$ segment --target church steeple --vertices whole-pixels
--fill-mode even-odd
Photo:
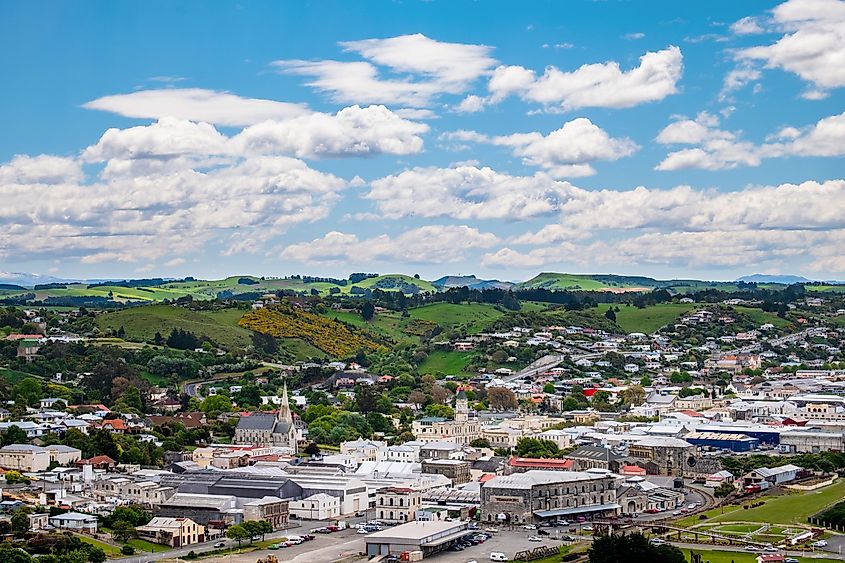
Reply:
[[[283,385],[283,394],[281,399],[281,403],[277,417],[277,420],[287,422],[291,424],[293,423],[289,402],[287,386],[285,381]]]

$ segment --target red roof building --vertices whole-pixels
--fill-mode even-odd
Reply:
[[[533,470],[571,471],[573,466],[573,461],[568,459],[536,458],[511,457],[507,460],[505,471],[507,474],[524,472]]]

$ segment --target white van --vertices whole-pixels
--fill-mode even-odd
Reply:
[[[508,560],[505,554],[501,552],[491,552],[490,556],[490,560],[492,561],[499,562],[505,562]]]

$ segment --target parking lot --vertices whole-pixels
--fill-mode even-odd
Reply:
[[[527,539],[531,536],[537,535],[537,531],[521,530],[523,529],[505,530],[494,533],[490,539],[481,544],[469,547],[460,552],[444,551],[425,560],[439,563],[464,563],[475,560],[480,563],[490,561],[490,552],[502,552],[510,561],[516,552],[532,549],[542,546],[559,546],[564,544],[559,538],[569,533],[561,529],[554,528],[546,530],[550,532],[550,536],[541,536],[542,542],[533,542]],[[589,540],[589,536],[585,536],[583,540]]]

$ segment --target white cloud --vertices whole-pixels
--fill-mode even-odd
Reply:
[[[174,118],[163,118],[154,124],[123,129],[108,129],[96,144],[83,150],[83,158],[89,162],[108,161],[108,174],[139,174],[220,164],[222,159],[266,154],[277,155],[292,155],[303,158],[348,157],[365,157],[386,154],[408,155],[420,152],[424,145],[420,136],[429,130],[427,125],[403,119],[383,106],[350,106],[334,114],[313,113],[283,121],[268,121],[247,127],[231,138],[222,134],[208,123],[197,123]]]
[[[429,130],[427,125],[403,119],[383,106],[370,106],[362,109],[358,105],[345,108],[333,115],[315,113],[281,122],[269,121],[249,127],[232,139],[232,143],[244,154],[292,154],[301,158],[339,157],[350,156],[371,156],[384,153],[402,155],[415,154],[423,149],[423,139],[419,136]]]
[[[683,58],[679,47],[671,46],[664,50],[647,53],[641,57],[639,66],[624,72],[616,61],[584,65],[568,73],[550,65],[541,76],[521,66],[501,66],[495,69],[488,86],[491,101],[496,102],[514,94],[525,100],[539,103],[550,108],[556,106],[566,110],[588,107],[601,107],[624,108],[660,100],[677,92],[677,83],[683,72]]]
[[[498,237],[491,233],[485,233],[466,225],[454,226],[431,225],[406,231],[395,237],[384,235],[362,240],[356,235],[332,231],[322,237],[306,242],[289,245],[280,254],[280,258],[305,263],[334,263],[386,261],[396,261],[408,263],[443,263],[456,262],[465,258],[466,251],[479,248],[489,248],[498,242]]]
[[[774,8],[772,14],[773,24],[785,34],[773,44],[756,46],[735,51],[735,57],[740,60],[762,61],[767,68],[779,68],[794,73],[814,86],[815,92],[845,86],[845,3],[840,0],[789,0]]]
[[[526,219],[555,213],[574,187],[567,182],[556,181],[544,174],[529,176],[512,176],[500,173],[486,167],[480,168],[473,165],[460,165],[449,168],[415,168],[370,182],[371,189],[364,197],[374,202],[383,216],[395,219],[412,216],[425,217],[449,216],[458,219]]]
[[[170,117],[193,121],[201,121],[223,126],[244,126],[272,119],[282,120],[310,113],[306,105],[263,99],[245,98],[229,93],[195,88],[193,89],[174,89],[144,90],[131,93],[105,96],[83,104],[85,108],[105,111],[132,118],[147,119],[158,119]]]
[[[776,133],[767,137],[767,141],[788,140],[790,142],[769,142],[758,145],[739,139],[740,134],[719,129],[717,120],[711,114],[701,113],[696,120],[682,119],[670,124],[657,135],[657,142],[664,144],[692,144],[698,147],[670,152],[655,169],[664,171],[697,168],[711,170],[729,169],[739,166],[758,166],[763,159],[793,156],[826,157],[841,156],[845,154],[845,113],[824,118],[804,131],[794,127],[783,127]]]
[[[48,155],[41,155],[33,157],[25,155],[17,155],[7,163],[0,165],[0,186],[8,184],[56,184],[79,181],[83,176],[83,172],[79,162],[75,159]]]
[[[483,110],[487,103],[486,99],[476,95],[469,95],[461,101],[459,105],[455,108],[458,113],[474,113]]]
[[[174,260],[203,248],[212,241],[224,245],[246,239],[277,236],[293,225],[325,218],[347,184],[340,178],[311,169],[304,162],[286,157],[255,157],[201,172],[189,168],[162,173],[102,178],[86,185],[74,171],[64,179],[50,175],[4,175],[0,187],[0,196],[6,203],[0,207],[0,221],[4,226],[0,239],[0,259],[13,261],[60,257],[64,260],[78,259],[86,263],[117,261],[148,263],[163,258]],[[13,161],[0,169],[18,165]]]
[[[758,18],[752,17],[744,17],[734,23],[729,27],[733,33],[737,35],[748,35],[764,33],[765,30]]]
[[[515,156],[522,157],[525,165],[541,167],[556,177],[573,177],[591,175],[596,172],[589,163],[598,160],[616,160],[629,156],[638,150],[638,145],[628,138],[613,138],[605,131],[586,118],[577,118],[566,123],[560,128],[545,136],[538,132],[516,134],[490,137],[469,131],[460,131],[444,135],[449,139],[489,143],[496,145],[511,147]]]
[[[728,72],[724,79],[723,86],[718,97],[720,101],[725,101],[731,93],[744,87],[748,84],[756,81],[760,79],[762,74],[759,70],[745,64]]]
[[[635,33],[630,33],[623,35],[623,39],[630,40],[637,40],[642,39],[645,37],[645,33],[639,32],[633,32]]]
[[[418,33],[383,39],[370,39],[340,43],[345,51],[359,54],[365,61],[344,62],[333,60],[306,61],[302,60],[281,60],[273,62],[273,66],[283,72],[314,77],[307,85],[330,94],[334,100],[346,103],[370,103],[401,104],[416,107],[427,107],[440,94],[459,94],[465,92],[476,79],[487,73],[496,62],[489,54],[492,48],[482,45],[440,42]],[[386,78],[384,73],[393,73]]]

